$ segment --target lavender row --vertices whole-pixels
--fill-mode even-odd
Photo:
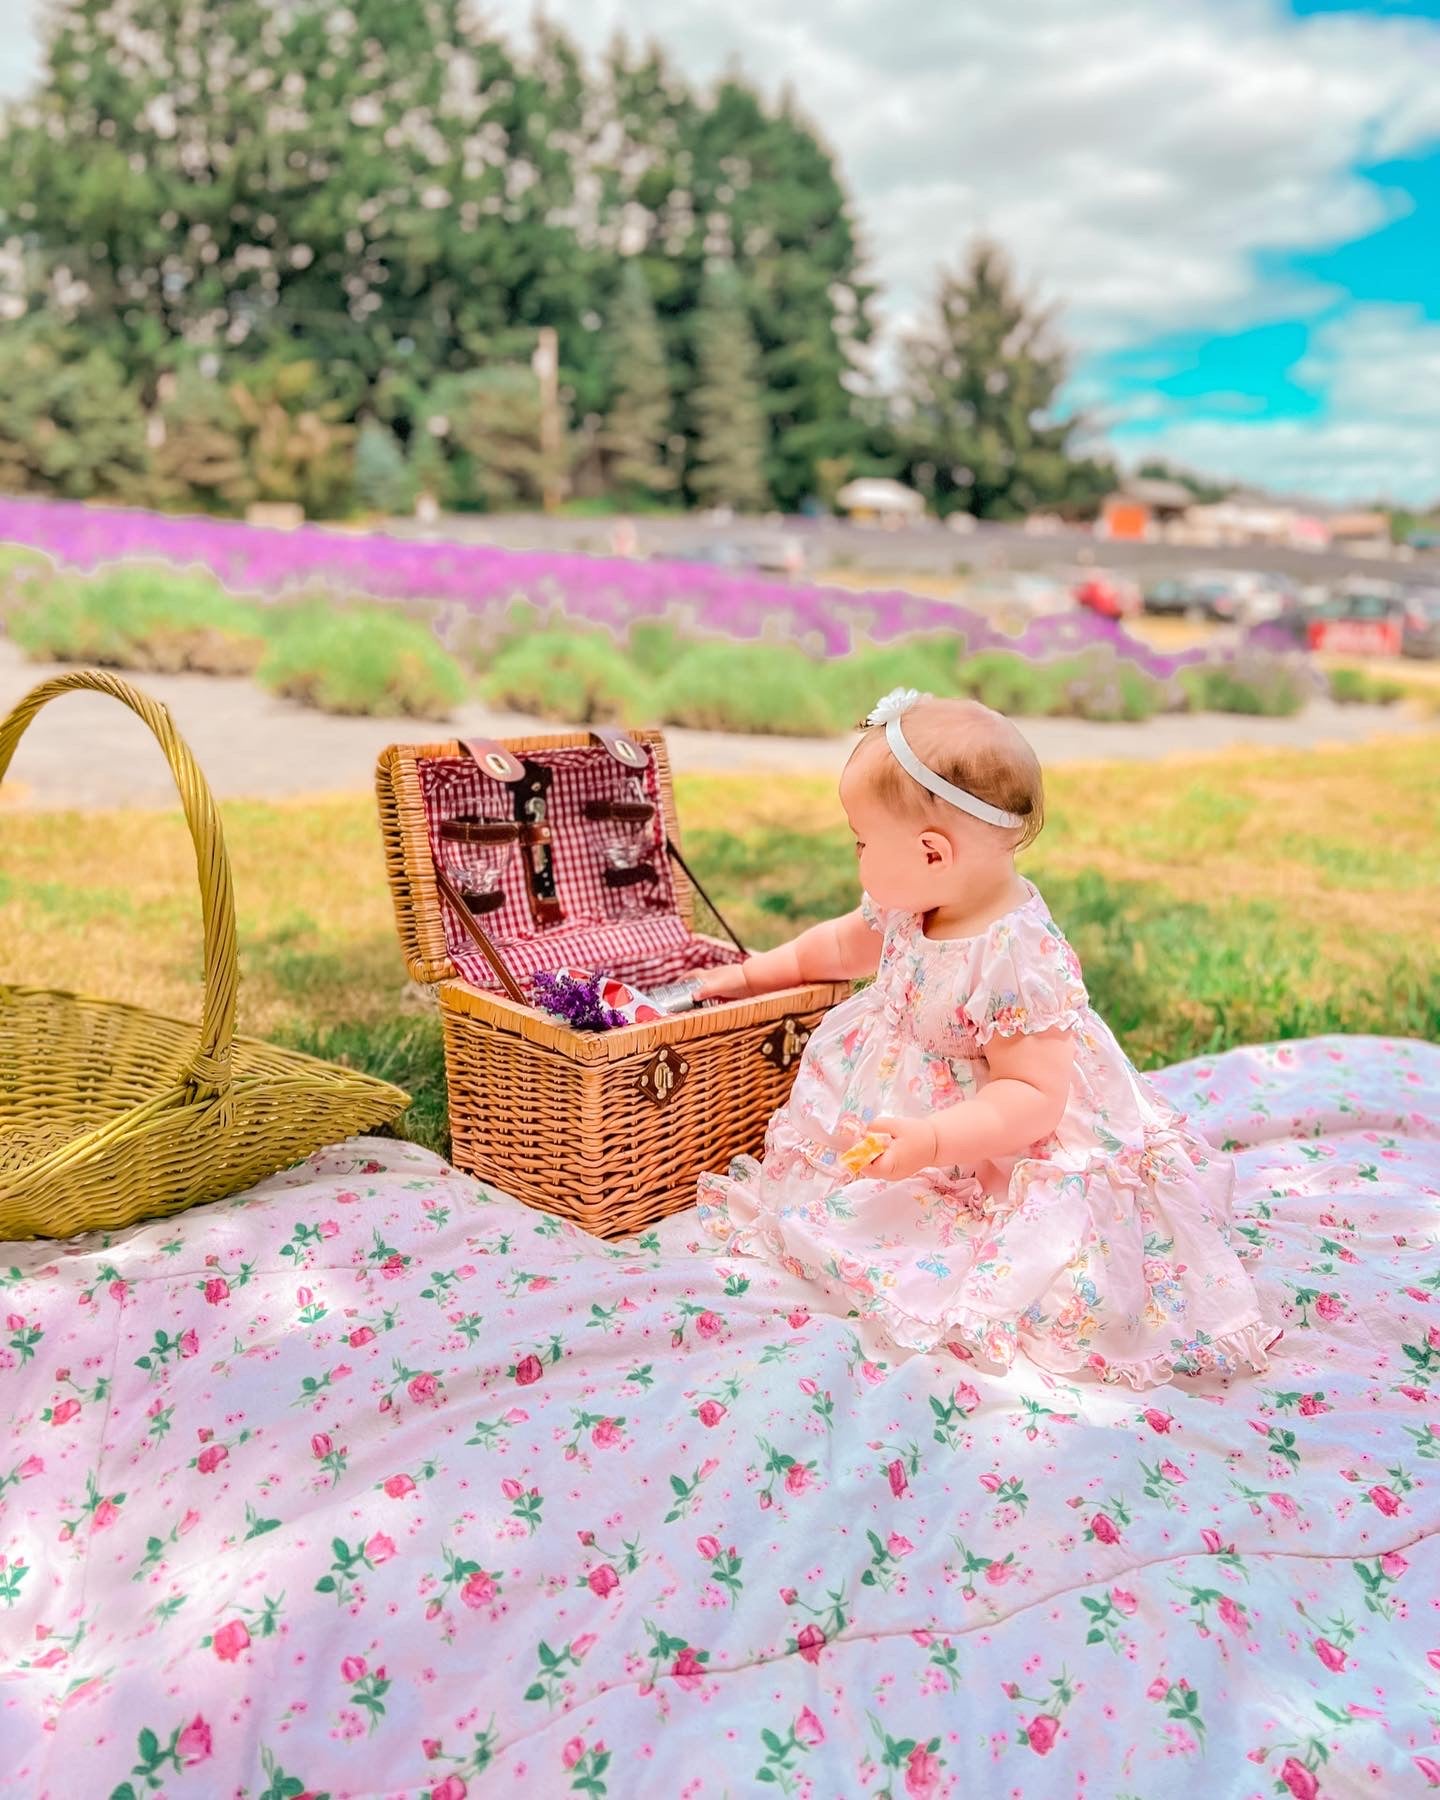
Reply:
[[[83,569],[122,559],[142,558],[205,566],[233,592],[269,595],[323,588],[380,599],[444,602],[488,615],[519,599],[618,632],[644,619],[678,618],[701,631],[743,640],[776,633],[828,658],[844,654],[864,641],[882,643],[929,632],[962,633],[970,652],[1002,647],[1036,661],[1104,642],[1159,681],[1206,656],[1202,650],[1163,656],[1110,622],[1081,611],[1036,618],[1017,640],[968,608],[895,590],[865,592],[791,583],[701,565],[508,550],[449,542],[401,540],[378,534],[354,535],[307,526],[285,533],[207,517],[184,517],[19,498],[0,498],[0,539],[46,551],[63,563]]]

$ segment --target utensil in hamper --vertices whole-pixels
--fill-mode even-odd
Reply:
[[[586,731],[506,740],[502,753],[555,767],[550,824],[559,879],[573,899],[570,928],[554,937],[529,931],[529,911],[517,904],[482,921],[466,911],[435,857],[438,811],[468,809],[502,747],[483,741],[389,747],[378,760],[375,790],[402,954],[414,979],[435,984],[444,1040],[454,1163],[517,1199],[606,1237],[644,1230],[668,1213],[693,1205],[699,1171],[724,1168],[733,1154],[760,1151],[768,1121],[788,1094],[811,1030],[830,1006],[849,995],[849,983],[825,983],[691,1009],[658,1021],[597,1032],[579,1032],[529,1005],[526,987],[533,972],[563,964],[605,970],[642,988],[683,982],[698,969],[744,955],[738,940],[703,936],[694,929],[695,895],[708,900],[681,853],[673,788],[663,734],[645,729],[628,738]],[[655,818],[656,903],[643,919],[594,924],[597,897],[586,892],[595,861],[584,803],[615,793],[613,761],[640,775]]]
[[[236,1192],[323,1146],[390,1121],[409,1103],[402,1090],[363,1074],[233,1033],[238,971],[231,870],[213,794],[166,710],[122,679],[104,671],[79,671],[41,683],[0,724],[0,781],[27,726],[48,702],[67,693],[90,690],[120,700],[151,728],[174,774],[195,849],[204,927],[204,999],[200,1027],[132,1005],[30,987],[0,985],[0,1239],[62,1237],[100,1228],[112,1229]]]

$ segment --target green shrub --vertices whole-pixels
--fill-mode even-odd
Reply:
[[[897,644],[860,648],[823,666],[824,686],[836,725],[844,730],[864,717],[880,697],[899,686],[943,696],[960,692],[956,666],[965,640],[958,634],[935,634],[911,638]]]
[[[38,584],[53,577],[54,566],[44,553],[16,544],[0,543],[0,626],[4,625],[25,602],[30,591]]]
[[[328,713],[445,719],[464,698],[467,686],[459,665],[447,654],[424,624],[381,606],[362,604],[340,607],[310,602],[276,607],[269,616],[267,634],[270,638],[257,678],[273,692]]]
[[[647,677],[653,678],[665,674],[685,650],[693,646],[694,640],[686,638],[675,624],[667,621],[644,620],[631,625],[624,641],[624,651],[637,670]]]
[[[1070,711],[1067,688],[1076,666],[1071,658],[1039,663],[1031,662],[1008,650],[986,650],[960,662],[956,678],[958,689],[998,711],[1015,716],[1050,716]]]
[[[126,563],[88,575],[58,574],[28,584],[9,621],[10,634],[32,660],[79,663],[141,671],[235,674],[252,672],[264,651],[262,607],[234,598],[207,572]]]
[[[494,704],[550,720],[587,725],[597,723],[639,724],[649,711],[650,684],[605,633],[539,632],[511,641],[501,651],[481,683],[486,697]]]
[[[1066,673],[1067,712],[1082,718],[1101,721],[1142,721],[1151,718],[1164,704],[1166,690],[1156,678],[1117,654],[1110,646],[1096,645],[1063,662]]]
[[[833,736],[842,728],[827,693],[822,667],[799,650],[783,644],[717,643],[695,644],[683,652],[657,686],[657,700],[661,718],[667,723],[699,729],[738,733],[801,736]]]
[[[1179,680],[1193,710],[1208,710],[1262,716],[1289,716],[1301,710],[1310,696],[1313,681],[1308,670],[1290,658],[1252,650],[1223,662],[1194,665],[1181,670]]]
[[[1329,692],[1332,699],[1339,704],[1391,704],[1405,697],[1407,690],[1403,684],[1384,677],[1378,677],[1363,668],[1342,667],[1328,671]]]

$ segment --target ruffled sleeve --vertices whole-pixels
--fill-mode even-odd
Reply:
[[[862,891],[860,910],[865,921],[870,927],[883,935],[886,929],[887,915],[885,911],[879,908],[868,893]]]
[[[1089,1003],[1078,958],[1052,919],[1004,921],[989,932],[982,951],[976,982],[964,1008],[964,1019],[982,1048],[996,1032],[1003,1036],[1075,1027]]]

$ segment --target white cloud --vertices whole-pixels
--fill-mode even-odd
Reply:
[[[1294,371],[1298,382],[1328,393],[1328,410],[1322,419],[1166,419],[1164,407],[1146,406],[1138,416],[1162,422],[1159,429],[1124,437],[1126,457],[1136,462],[1159,453],[1181,464],[1270,489],[1288,489],[1328,499],[1387,498],[1410,504],[1433,504],[1440,495],[1440,324],[1426,319],[1418,308],[1374,305],[1359,308],[1316,331],[1311,350]]]
[[[21,92],[34,78],[38,56],[35,32],[40,7],[37,0],[8,0],[4,32],[0,34],[0,96],[8,96]]]
[[[1299,276],[1259,273],[1258,257],[1341,245],[1384,224],[1394,202],[1354,171],[1358,164],[1415,151],[1440,136],[1440,28],[1423,20],[1336,15],[1297,21],[1280,0],[1021,0],[994,8],[967,1],[745,0],[722,12],[707,0],[551,0],[550,11],[595,50],[617,30],[659,39],[691,75],[715,76],[733,59],[773,90],[787,84],[833,145],[854,192],[893,339],[923,303],[937,269],[981,229],[1008,244],[1028,281],[1062,303],[1063,326],[1083,357],[1138,345],[1172,330],[1222,334],[1271,320],[1315,316],[1333,307],[1337,294]],[[1270,421],[1240,412],[1220,423],[1178,422],[1151,446],[1245,478],[1339,497],[1384,492],[1426,500],[1440,490],[1440,436],[1415,417],[1411,374],[1433,354],[1433,330],[1401,309],[1378,309],[1324,335],[1309,378],[1334,395],[1329,421]],[[513,31],[523,30],[531,0],[492,0],[492,14]],[[1107,398],[1082,360],[1076,385],[1093,405]]]
[[[1424,22],[1330,17],[1298,22],[1275,0],[1217,0],[1177,7],[1173,0],[1027,0],[1001,8],[871,0],[751,0],[721,13],[707,0],[551,0],[550,13],[597,50],[618,29],[656,36],[688,71],[708,78],[733,59],[773,90],[787,83],[835,147],[853,189],[892,317],[910,314],[929,288],[937,261],[955,256],[978,228],[1000,235],[1031,279],[1064,301],[1069,331],[1087,351],[1129,344],[1164,329],[1230,329],[1295,308],[1297,292],[1267,290],[1254,273],[1255,253],[1338,244],[1385,222],[1386,200],[1352,168],[1371,154],[1395,155],[1440,134],[1440,83],[1433,78],[1440,31]],[[524,30],[531,0],[492,0],[491,14],[512,31]]]

